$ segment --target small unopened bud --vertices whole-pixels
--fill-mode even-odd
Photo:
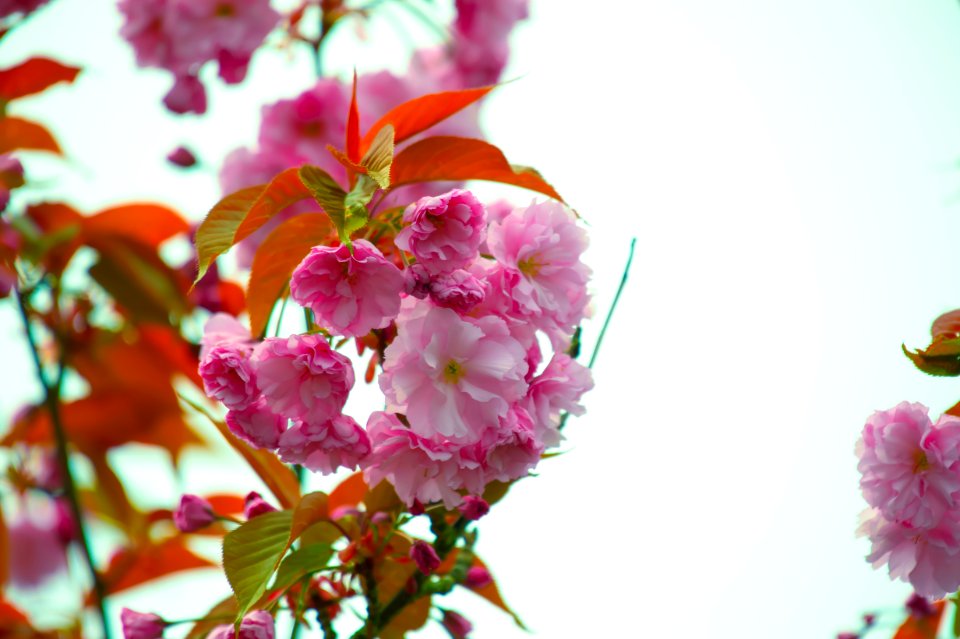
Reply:
[[[479,589],[489,585],[493,581],[492,577],[487,569],[481,566],[474,566],[468,569],[466,577],[464,581],[464,585],[472,589]]]
[[[473,628],[471,623],[464,617],[455,611],[449,610],[443,610],[443,618],[440,622],[444,628],[450,635],[454,639],[466,639]]]
[[[860,639],[856,633],[850,632],[842,632],[837,635],[836,639]]]
[[[420,571],[425,575],[431,575],[439,566],[441,561],[432,545],[422,540],[416,540],[410,549],[410,555]]]
[[[68,500],[61,498],[54,501],[56,521],[56,532],[61,542],[65,545],[78,539],[78,532]]]
[[[412,515],[417,516],[421,515],[425,513],[425,509],[422,503],[418,500],[414,500],[413,505],[409,507],[408,512]]]
[[[465,519],[472,521],[480,519],[489,512],[490,508],[489,504],[483,499],[479,497],[471,495],[467,495],[464,499],[462,505],[458,508]]]
[[[195,165],[197,161],[195,156],[190,150],[183,146],[179,146],[168,154],[166,159],[173,165],[183,168],[189,168]]]
[[[263,499],[261,495],[255,491],[251,491],[245,498],[244,507],[244,517],[249,520],[266,513],[278,510]]]
[[[161,638],[167,623],[160,616],[150,613],[143,613],[134,611],[128,608],[122,608],[120,615],[121,625],[124,639],[157,639]]]
[[[917,593],[913,593],[908,599],[905,604],[906,608],[913,617],[918,618],[924,618],[934,614],[935,610],[927,599]]]
[[[176,526],[181,532],[192,532],[208,526],[216,520],[211,504],[204,498],[191,494],[184,494],[181,498],[179,505],[173,513],[173,519]]]
[[[872,627],[876,621],[876,615],[871,613],[863,614],[863,621],[864,625],[868,628]]]

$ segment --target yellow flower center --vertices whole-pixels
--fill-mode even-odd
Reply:
[[[539,273],[542,266],[537,260],[538,256],[534,255],[518,261],[518,268],[524,275],[530,278],[536,277]]]
[[[222,2],[217,5],[215,9],[214,13],[216,17],[232,17],[235,13],[235,9],[230,3]]]
[[[918,450],[914,457],[914,465],[913,472],[916,474],[923,472],[929,469],[930,465],[928,460],[925,454],[922,450]]]
[[[465,373],[465,370],[459,362],[451,359],[445,366],[443,370],[443,377],[445,382],[449,384],[454,384],[458,383]]]

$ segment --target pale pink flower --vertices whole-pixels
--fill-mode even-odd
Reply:
[[[370,454],[371,444],[366,432],[351,417],[344,415],[339,415],[328,421],[320,423],[297,422],[280,437],[278,453],[283,461],[288,463],[299,464],[312,471],[331,474],[341,467],[353,469]]]
[[[573,213],[559,202],[551,200],[540,203],[535,203],[525,209],[516,209],[497,223],[490,224],[487,243],[499,265],[488,276],[493,292],[499,296],[499,312],[527,320],[547,333],[556,350],[564,350],[575,326],[583,319],[588,301],[586,286],[591,271],[579,258],[587,246],[586,232],[577,225]]]
[[[860,458],[858,468],[862,474],[861,487],[865,498],[870,505],[881,510],[888,519],[904,522],[914,527],[925,528],[935,526],[946,511],[957,507],[960,496],[960,419],[945,415],[935,425],[931,423],[927,408],[923,405],[903,402],[892,409],[874,413],[867,422],[857,446],[857,453]]]
[[[322,246],[314,247],[293,272],[290,283],[290,295],[296,302],[313,311],[317,324],[329,329],[334,334],[355,337],[366,335],[370,330],[387,327],[399,311],[404,281],[403,273],[367,240],[354,240],[352,250],[343,244],[336,247]]]
[[[439,274],[430,282],[430,295],[433,302],[439,306],[452,309],[461,314],[466,314],[483,301],[487,284],[467,271],[460,269],[449,272]]]
[[[960,586],[960,515],[952,511],[946,514],[936,527],[927,529],[914,527],[904,522],[897,522],[887,519],[877,510],[865,512],[865,519],[858,530],[858,534],[868,536],[872,544],[871,552],[866,558],[876,569],[886,564],[891,578],[910,583],[918,593],[926,597],[938,599],[956,591]]]
[[[259,393],[252,365],[249,358],[252,349],[245,345],[234,343],[221,343],[206,351],[199,364],[199,373],[207,396],[222,402],[228,409],[239,410],[247,408],[257,399]]]
[[[216,519],[212,506],[205,498],[193,494],[184,494],[173,514],[173,520],[176,527],[182,532],[193,532],[212,524]]]
[[[424,437],[442,436],[463,443],[478,441],[484,431],[506,416],[509,406],[526,393],[527,385],[524,379],[527,369],[524,347],[512,337],[505,322],[498,317],[462,318],[457,313],[414,298],[407,298],[397,321],[397,336],[387,349],[379,383],[387,399],[388,410],[405,414],[413,430]]]
[[[25,589],[36,589],[57,575],[65,572],[67,568],[66,550],[58,528],[56,512],[52,505],[41,507],[33,507],[28,503],[22,502],[22,509],[17,516],[8,521],[8,545],[10,552],[8,558],[9,581],[13,586]]]
[[[461,504],[462,498],[458,491],[463,488],[472,493],[481,493],[484,485],[479,463],[462,459],[459,454],[460,447],[448,441],[430,439],[420,436],[400,422],[396,415],[380,411],[372,413],[367,424],[367,430],[372,446],[371,455],[362,463],[365,479],[371,487],[386,479],[395,489],[399,497],[407,506],[412,507],[417,503],[425,504],[442,501],[447,508],[453,508]]]
[[[452,49],[454,62],[466,86],[488,85],[497,82],[507,62],[509,55],[508,38],[516,23],[528,17],[528,0],[456,0],[457,15],[453,25]]]
[[[287,338],[267,338],[255,348],[253,358],[254,368],[260,388],[271,410],[294,420],[322,423],[340,414],[354,383],[354,374],[350,359],[332,350],[322,335],[293,335]]]
[[[264,397],[258,397],[254,402],[242,409],[228,411],[225,421],[230,431],[252,447],[262,449],[276,449],[279,443],[280,438],[287,426],[287,418],[270,410]]]
[[[184,74],[175,76],[173,85],[162,100],[164,104],[172,113],[183,114],[189,113],[202,114],[206,112],[207,100],[205,87],[195,75]]]
[[[466,267],[478,257],[480,245],[484,238],[485,226],[485,211],[482,205],[471,192],[461,189],[454,189],[438,197],[425,197],[410,205],[404,212],[403,219],[406,226],[396,235],[395,242],[398,247],[413,254],[419,263],[432,273],[446,272]]]
[[[227,345],[252,347],[253,341],[247,328],[233,316],[226,313],[215,313],[205,323],[201,340],[200,359],[205,359],[213,347]]]
[[[152,613],[143,613],[135,611],[125,607],[121,611],[120,617],[123,635],[125,639],[160,639],[167,625],[166,621],[157,615]]]
[[[585,409],[579,402],[583,394],[594,387],[591,371],[566,354],[556,353],[542,372],[530,382],[526,405],[534,420],[537,437],[546,447],[557,445],[562,438],[558,430],[561,412],[565,412],[578,416],[584,414]]]
[[[241,622],[238,635],[236,635],[232,624],[218,625],[207,635],[207,639],[234,639],[235,635],[238,639],[274,639],[275,635],[274,621],[272,616],[266,610],[255,610],[245,615]]]
[[[506,416],[500,420],[499,428],[486,431],[483,441],[475,445],[481,456],[486,484],[492,481],[507,482],[526,476],[537,464],[543,451],[543,444],[537,440],[532,419],[527,411],[516,405],[511,407]]]

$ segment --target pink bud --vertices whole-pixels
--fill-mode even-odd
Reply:
[[[842,632],[837,635],[836,639],[859,639],[859,635],[855,633],[851,632]]]
[[[464,582],[464,585],[472,589],[480,589],[492,583],[493,581],[492,577],[487,569],[481,566],[474,566],[469,568]]]
[[[431,288],[431,283],[430,276],[425,267],[420,264],[413,264],[404,269],[404,290],[406,294],[419,299],[424,299],[429,295]]]
[[[871,613],[863,614],[863,622],[866,627],[871,627],[875,624],[876,620],[876,615]]]
[[[275,635],[274,619],[266,610],[255,610],[244,616],[239,629],[239,639],[274,639]],[[233,625],[221,625],[216,627],[207,635],[207,639],[234,639],[235,634]]]
[[[490,508],[489,504],[483,499],[479,497],[471,495],[464,496],[463,504],[459,508],[462,516],[468,520],[473,521],[480,519],[489,512]]]
[[[468,620],[458,613],[451,610],[443,610],[443,618],[440,622],[453,639],[466,639],[468,635],[473,629],[472,625]]]
[[[245,498],[244,507],[244,517],[249,520],[263,514],[276,511],[277,509],[263,499],[261,495],[255,491],[251,491]]]
[[[195,156],[190,150],[183,146],[179,146],[168,154],[166,159],[173,165],[183,168],[188,168],[194,166],[197,161]]]
[[[66,499],[61,498],[54,501],[56,521],[56,531],[59,538],[64,545],[78,539],[78,531],[76,527],[69,503]]]
[[[191,494],[184,494],[181,498],[179,505],[173,513],[173,519],[176,526],[181,532],[192,532],[207,526],[215,521],[215,517],[211,504],[201,497]]]
[[[908,599],[905,604],[908,611],[914,618],[924,618],[934,615],[935,611],[930,602],[924,597],[915,592]]]
[[[197,77],[188,75],[175,77],[175,83],[168,93],[164,96],[163,101],[166,107],[171,111],[178,114],[192,113],[199,114],[205,113],[207,106],[207,100],[204,86]]]
[[[425,509],[422,503],[415,498],[413,503],[408,509],[410,514],[416,516],[421,515],[425,513]]]
[[[160,639],[167,624],[160,616],[150,613],[142,613],[134,611],[128,608],[122,608],[120,616],[122,629],[125,639]]]
[[[440,559],[432,545],[422,540],[417,540],[411,547],[410,552],[410,556],[416,564],[419,570],[425,575],[430,575],[438,568],[441,562]]]

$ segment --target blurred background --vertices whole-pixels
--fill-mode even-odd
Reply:
[[[859,626],[862,612],[889,612],[892,625],[909,590],[866,565],[867,543],[854,537],[862,502],[852,447],[868,414],[906,400],[924,402],[935,416],[960,398],[956,381],[929,377],[915,370],[899,346],[925,347],[931,320],[960,303],[953,276],[960,215],[960,4],[952,0],[809,0],[803,3],[742,0],[611,1],[531,0],[531,16],[514,31],[508,84],[494,92],[482,108],[485,131],[512,161],[537,167],[589,224],[595,319],[584,329],[589,350],[619,282],[631,236],[638,241],[630,280],[594,370],[596,388],[586,398],[587,416],[569,422],[565,454],[545,462],[484,520],[478,552],[490,566],[504,596],[537,637],[828,637]],[[39,53],[85,68],[77,83],[17,102],[15,112],[46,123],[65,148],[67,163],[28,156],[29,197],[68,198],[84,211],[130,200],[164,202],[197,222],[220,196],[216,173],[226,152],[255,141],[261,105],[295,94],[314,83],[306,52],[265,51],[254,58],[248,82],[236,87],[212,84],[206,116],[174,118],[159,105],[170,79],[159,71],[136,69],[113,1],[57,0],[3,40],[0,67]],[[139,480],[133,496],[146,505],[171,507],[182,490],[254,488],[254,478],[237,475],[231,451],[186,453],[178,482],[171,483],[164,456],[146,448],[110,462]],[[342,28],[328,44],[324,62],[328,74],[405,67],[407,50],[435,36],[402,13],[382,12],[360,33]],[[109,604],[114,618],[124,605],[177,618],[200,614],[229,589],[220,573],[170,577],[158,587],[128,591]],[[0,301],[0,424],[24,403],[40,399],[14,306]],[[477,639],[528,636],[496,608],[466,595],[455,604],[473,620]],[[56,616],[71,606],[68,583],[10,597]],[[191,174],[172,170],[163,157],[181,142],[196,150],[203,165]],[[478,194],[527,202],[530,194],[478,183]],[[892,634],[882,615],[876,637]],[[443,637],[436,626],[416,636]]]

